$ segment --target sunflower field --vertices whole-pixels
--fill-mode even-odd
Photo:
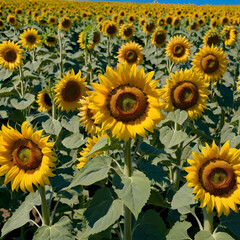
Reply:
[[[240,148],[240,6],[229,6],[153,4],[33,0],[0,0],[0,7],[0,219],[1,239],[68,240],[188,240],[240,240]]]

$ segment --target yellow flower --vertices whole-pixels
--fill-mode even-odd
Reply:
[[[100,134],[97,136],[92,136],[92,138],[88,137],[88,142],[86,143],[86,147],[82,149],[82,151],[80,153],[81,157],[76,159],[80,162],[77,165],[77,167],[78,169],[83,168],[86,163],[87,163],[89,158],[92,158],[102,153],[104,151],[98,151],[92,154],[91,154],[87,157],[85,157],[92,149],[95,144],[103,137],[105,137],[109,138],[110,137],[106,134]]]
[[[79,107],[80,105],[79,101],[86,93],[86,81],[85,83],[86,77],[82,78],[81,77],[81,71],[79,71],[75,76],[75,74],[74,70],[70,71],[72,72],[68,71],[66,76],[63,77],[54,88],[55,94],[56,92],[55,99],[56,103],[58,107],[62,110],[66,110],[66,112],[73,111]]]
[[[193,69],[196,71],[208,81],[210,81],[214,82],[219,80],[224,74],[226,70],[227,59],[227,55],[224,53],[222,49],[218,49],[218,48],[212,45],[211,47],[207,46],[205,46],[199,50],[201,51],[197,53],[196,53],[193,59],[192,66],[193,64]]]
[[[203,114],[204,109],[207,109],[206,105],[210,92],[207,88],[209,83],[205,81],[200,77],[194,71],[185,69],[187,70],[184,71],[181,69],[179,73],[175,71],[175,74],[171,73],[172,80],[167,79],[167,85],[164,85],[165,88],[159,90],[162,100],[161,105],[165,111],[174,111],[174,109],[179,109],[187,111],[189,119],[193,120],[196,119]]]
[[[22,45],[25,49],[30,50],[34,49],[34,48],[38,47],[41,41],[41,37],[42,36],[38,35],[38,30],[36,30],[32,28],[28,28],[27,30],[24,30],[24,33],[20,35],[20,42],[22,42]]]
[[[156,26],[155,21],[153,19],[149,19],[147,20],[146,20],[143,26],[143,29],[144,33],[149,34],[150,34],[155,30]]]
[[[5,25],[3,20],[0,19],[0,30],[4,29]]]
[[[23,51],[16,42],[16,44],[15,45],[14,41],[9,41],[11,40],[7,41],[9,42],[5,41],[1,44],[0,45],[0,66],[1,64],[4,68],[8,68],[9,70],[13,70],[17,68],[19,66],[23,64],[22,60],[23,56],[22,55]]]
[[[38,109],[40,111],[46,112],[52,109],[52,102],[47,89],[45,89],[43,90],[37,94],[37,98],[36,102],[37,102],[39,106]]]
[[[21,132],[17,131],[8,125],[7,127],[2,124],[2,130],[0,136],[1,143],[0,150],[0,176],[5,176],[4,184],[11,182],[11,186],[12,190],[18,191],[19,187],[22,191],[27,192],[34,192],[33,184],[37,187],[46,185],[44,184],[50,185],[49,177],[55,176],[52,168],[55,168],[55,162],[56,160],[54,152],[52,150],[54,143],[52,142],[48,142],[49,136],[42,138],[43,129],[35,132],[33,132],[32,124],[27,128],[28,122],[24,122],[21,127]]]
[[[211,29],[207,32],[206,32],[204,37],[203,38],[203,42],[204,44],[210,46],[211,48],[212,44],[215,46],[219,44],[221,40],[220,35],[216,30]]]
[[[57,38],[53,36],[48,36],[44,42],[46,46],[47,45],[49,47],[51,47],[55,45],[57,41]]]
[[[154,72],[150,72],[146,76],[142,67],[139,71],[136,65],[130,65],[127,63],[117,64],[116,73],[114,70],[107,66],[106,72],[106,76],[100,74],[99,76],[100,84],[92,83],[92,85],[96,92],[92,97],[89,108],[94,110],[97,113],[93,116],[96,124],[102,124],[102,129],[106,131],[110,129],[113,135],[120,139],[126,141],[130,138],[135,139],[136,135],[137,134],[144,137],[146,136],[146,130],[152,132],[158,122],[164,117],[160,110],[159,94],[156,88],[158,81],[152,81],[152,79]]]
[[[7,18],[7,22],[11,25],[16,25],[17,24],[17,20],[15,16],[10,14],[9,14]]]
[[[94,121],[93,117],[96,112],[92,109],[89,109],[89,106],[91,97],[83,97],[80,101],[81,106],[79,108],[79,114],[78,114],[80,117],[80,124],[84,125],[87,132],[87,133],[92,135],[97,133],[100,131],[100,127],[94,123]],[[93,93],[92,91],[91,93]]]
[[[103,33],[107,36],[110,37],[112,37],[116,35],[118,31],[117,23],[116,23],[112,21],[108,20],[104,22],[102,28]]]
[[[134,32],[134,29],[132,25],[133,24],[123,24],[120,29],[119,31],[119,35],[124,39],[127,40],[125,39],[129,39],[133,36]]]
[[[190,54],[190,49],[191,45],[187,38],[180,36],[174,36],[174,37],[170,39],[169,43],[167,43],[166,50],[166,55],[169,56],[170,60],[173,62],[179,62],[183,63],[187,61]]]
[[[223,212],[226,216],[229,215],[231,209],[236,212],[238,212],[238,207],[235,205],[240,203],[240,150],[233,148],[229,148],[229,140],[221,147],[221,152],[213,140],[212,149],[206,142],[206,149],[201,149],[201,153],[192,153],[194,160],[187,159],[190,166],[184,169],[189,173],[186,177],[189,187],[193,187],[193,193],[196,194],[195,199],[200,199],[201,203],[200,207],[206,207],[207,213],[212,212],[215,206],[219,216],[221,216]]]
[[[228,27],[224,27],[222,30],[222,34],[224,37],[224,44],[227,46],[229,46],[233,44],[233,42],[234,44],[237,38],[238,34],[237,28],[236,30],[233,26],[226,26]]]
[[[143,59],[143,55],[142,50],[144,49],[140,45],[136,43],[131,41],[132,42],[127,42],[124,46],[123,44],[119,50],[118,55],[117,57],[119,62],[126,62],[130,64],[135,64],[139,65],[142,63]]]
[[[167,33],[166,30],[159,28],[158,27],[152,35],[152,44],[159,48],[163,46],[165,43],[167,37]]]
[[[72,26],[72,22],[70,18],[68,17],[63,17],[59,19],[59,21],[58,28],[66,31],[70,29]]]

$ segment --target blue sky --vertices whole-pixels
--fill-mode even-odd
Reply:
[[[211,0],[213,1],[205,0],[180,0],[164,0],[166,1],[157,0],[159,4],[160,3],[165,3],[176,4],[180,3],[182,4],[186,4],[190,3],[198,5],[203,5],[207,4],[212,5],[240,5],[240,0],[233,0],[229,1],[223,0]],[[155,0],[108,0],[109,3],[109,1],[114,2],[127,2],[144,3],[151,3]],[[99,0],[94,0],[97,1],[101,1]],[[103,1],[105,0],[100,0]]]

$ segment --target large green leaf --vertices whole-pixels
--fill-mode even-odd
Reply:
[[[66,148],[73,149],[79,148],[81,146],[86,143],[86,140],[84,140],[84,136],[82,134],[78,133],[73,133],[73,134],[63,139],[62,143]]]
[[[113,182],[113,186],[115,191],[119,197],[119,198],[123,200],[124,204],[129,208],[137,220],[138,215],[141,211],[141,210],[147,201],[150,195],[150,189],[151,183],[149,179],[147,178],[145,174],[137,170],[135,170],[132,175],[133,176],[129,177],[123,174],[119,176],[118,174],[114,175]]]
[[[172,112],[169,112],[167,115],[167,119],[172,120],[170,121],[176,122],[181,125],[183,124],[188,117],[188,115],[187,111],[182,110],[178,109]]]
[[[71,234],[72,227],[71,222],[69,218],[67,216],[63,216],[58,222],[51,226],[43,226],[38,229],[35,233],[33,239],[34,240],[57,240],[61,239],[68,240],[72,240],[76,238]]]
[[[223,232],[218,232],[213,235],[216,240],[233,240],[235,239],[228,234],[229,233]],[[238,236],[239,238],[239,235]]]
[[[82,236],[82,238],[98,233],[105,230],[106,229],[110,226],[115,223],[115,221],[119,218],[122,213],[123,205],[122,201],[119,199],[114,199],[109,189],[107,188],[100,188],[95,194],[92,201],[91,201],[90,205],[84,213],[84,215],[87,221],[88,221],[88,225],[85,230]]]
[[[108,139],[107,137],[103,137],[99,139],[97,143],[93,146],[91,150],[85,157],[89,156],[94,153],[105,149],[105,148],[108,143]]]
[[[75,133],[79,133],[79,123],[80,119],[79,117],[74,115],[71,119],[67,119],[66,117],[63,117],[61,121],[62,126],[67,129],[67,130],[72,132]]]
[[[144,213],[144,214],[135,224],[133,235],[133,240],[166,240],[165,236],[167,231],[166,227],[162,219],[159,215],[159,214],[152,210],[148,210],[148,211]]]
[[[159,191],[152,189],[151,192],[150,196],[147,202],[149,204],[162,207],[165,208],[170,208],[170,206],[163,197]]]
[[[72,183],[66,188],[71,188],[76,186],[81,185],[87,186],[92,184],[105,178],[107,178],[109,169],[110,169],[112,160],[110,157],[104,156],[97,156],[90,160],[89,160],[87,164],[81,169],[79,171],[74,177]]]
[[[30,212],[33,208],[34,206],[42,204],[41,203],[41,201],[40,196],[38,191],[34,193],[31,193],[27,196],[25,200],[20,206],[7,221],[4,225],[1,231],[1,237],[14,230],[24,225],[28,222],[30,221]]]
[[[26,94],[25,94],[24,98],[22,98],[18,99],[14,98],[10,100],[11,105],[15,108],[21,110],[25,109],[31,105],[35,100],[35,95],[28,93]]]
[[[191,208],[190,209],[190,205],[195,204],[195,200],[192,198],[194,197],[193,193],[193,189],[187,186],[187,183],[185,183],[176,193],[173,197],[172,201],[171,206],[172,209],[176,209],[180,212],[178,213],[184,214],[189,213]]]
[[[170,230],[166,238],[166,240],[186,240],[191,239],[188,234],[187,231],[191,226],[192,224],[190,222],[184,221],[182,222],[176,222],[172,228]]]
[[[188,136],[185,132],[181,131],[175,131],[173,130],[169,127],[165,126],[160,129],[160,141],[168,148],[170,148],[179,144],[185,140]]]
[[[201,231],[200,231],[195,235],[194,240],[215,240],[215,239],[211,233],[207,231],[203,230]]]
[[[61,124],[58,120],[50,118],[48,120],[42,123],[42,126],[46,133],[58,136],[62,128]]]
[[[139,147],[139,150],[145,154],[152,155],[158,155],[164,152],[147,143],[143,142],[142,142]]]

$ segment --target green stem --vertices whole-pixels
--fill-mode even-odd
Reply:
[[[111,63],[111,46],[110,37],[108,37],[107,40],[107,58],[108,64],[110,67]]]
[[[53,98],[52,103],[52,119],[56,119],[56,108],[55,103]]]
[[[42,201],[42,211],[43,225],[45,225],[49,226],[50,222],[50,218],[47,204],[46,198],[45,187],[40,186],[38,189],[40,193]]]
[[[25,94],[24,93],[24,78],[21,64],[19,67],[20,79],[21,94],[21,97],[22,99]]]
[[[213,231],[213,212],[207,213],[206,208],[203,208],[204,224],[204,230],[210,232],[212,235]]]
[[[59,64],[60,68],[60,79],[62,77],[63,69],[63,61],[62,48],[62,44],[61,31],[62,30],[58,29],[58,33],[59,47],[60,62]]]
[[[131,228],[131,212],[128,207],[124,205],[124,240],[130,240],[132,239]],[[126,142],[125,151],[125,167],[124,171],[126,175],[126,176],[130,177],[132,174],[132,170],[131,153],[131,139],[130,139]]]

